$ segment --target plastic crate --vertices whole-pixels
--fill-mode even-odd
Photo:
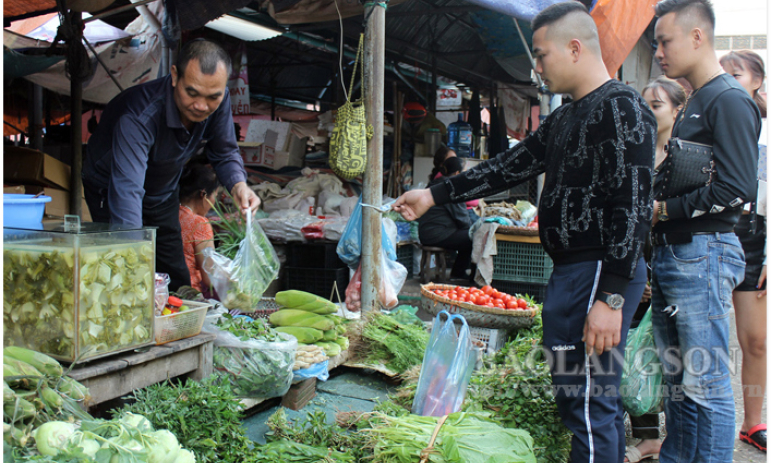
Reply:
[[[547,284],[554,267],[552,259],[548,256],[540,243],[521,243],[498,240],[497,245],[497,255],[493,256],[493,264],[494,268],[493,279],[542,284]]]
[[[493,280],[491,286],[500,291],[502,291],[512,295],[517,294],[527,294],[535,299],[535,302],[539,303],[543,303],[545,298],[546,290],[547,285],[535,283],[503,280]]]
[[[492,354],[503,348],[509,337],[509,331],[504,329],[494,329],[469,326],[469,331],[471,338],[476,339],[485,343],[484,354]]]
[[[397,261],[404,266],[408,271],[408,278],[412,278],[413,274],[415,245],[411,243],[398,244],[396,249]]]
[[[338,268],[345,266],[337,254],[337,243],[309,243],[305,244],[293,243],[287,246],[286,253],[286,267],[323,269]]]
[[[188,311],[162,316],[156,316],[154,321],[155,341],[157,345],[163,344],[174,341],[198,335],[201,331],[208,308],[213,304],[182,300],[184,305],[191,307]]]
[[[345,290],[349,281],[349,271],[348,267],[327,269],[309,268],[287,267],[285,275],[285,289],[293,289],[308,292],[325,298],[329,298],[332,292],[333,284],[337,281],[337,287],[341,297],[345,297]]]

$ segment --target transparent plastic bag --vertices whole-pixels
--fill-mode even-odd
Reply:
[[[621,383],[621,393],[624,407],[627,412],[634,416],[641,416],[645,414],[655,412],[660,409],[662,398],[660,387],[663,383],[663,375],[654,340],[652,322],[652,312],[650,307],[636,328],[629,331],[626,344],[624,365]]]
[[[229,309],[237,309],[250,313],[257,305],[266,288],[277,277],[280,264],[278,258],[272,245],[258,223],[253,223],[251,214],[247,214],[246,223],[246,235],[239,245],[239,249],[234,259],[230,259],[209,248],[204,249],[203,270],[208,274],[211,282],[221,302]]]
[[[154,297],[155,305],[155,315],[159,317],[168,302],[169,294],[170,296],[168,286],[170,282],[170,278],[168,274],[164,273],[155,273]]]
[[[352,312],[359,312],[361,309],[361,264],[359,264],[345,291],[345,304],[347,309]]]
[[[285,340],[278,342],[270,342],[257,339],[242,340],[232,333],[219,329],[215,324],[222,315],[206,316],[203,331],[216,334],[217,337],[214,341],[213,364],[214,373],[221,381],[229,381],[236,396],[250,398],[269,398],[283,396],[290,388],[294,375],[293,367],[297,348],[297,340],[292,336],[281,333],[279,335]]]
[[[361,252],[362,232],[362,214],[361,197],[360,197],[354,210],[350,217],[338,243],[337,253],[341,260],[351,269],[355,269],[359,264]],[[389,233],[384,224],[381,225],[382,235],[382,246],[383,250],[390,259],[395,261],[397,259],[395,245],[389,237]],[[395,235],[395,225],[391,234]]]
[[[463,402],[474,367],[475,361],[468,324],[463,316],[458,314],[451,315],[443,310],[436,316],[422,365],[411,413],[423,416],[442,416],[459,411]],[[461,323],[460,330],[456,329],[455,320]]]
[[[321,381],[327,381],[329,377],[329,373],[328,368],[329,360],[325,360],[303,369],[294,370],[294,377],[293,382],[298,382],[306,379],[315,378]]]
[[[398,306],[398,295],[408,276],[408,271],[404,266],[394,260],[389,259],[383,254],[381,254],[381,286],[378,293],[378,299],[383,308],[388,309]]]

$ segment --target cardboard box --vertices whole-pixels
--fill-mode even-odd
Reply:
[[[63,219],[65,215],[70,214],[70,192],[61,189],[49,187],[43,187],[35,185],[28,185],[24,187],[28,194],[36,194],[41,192],[46,196],[52,197],[52,200],[45,204],[45,216],[54,219]],[[82,222],[91,222],[92,218],[85,200],[83,198],[81,206],[82,210]]]
[[[277,133],[271,130],[267,130],[264,137],[264,142],[240,142],[238,143],[245,166],[261,166],[276,169],[281,167],[275,167],[275,148],[278,137]]]
[[[42,152],[26,148],[7,146],[4,150],[4,180],[9,183],[59,187],[66,190],[70,189],[70,180],[71,170],[69,166]]]

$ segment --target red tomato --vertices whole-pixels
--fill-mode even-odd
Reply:
[[[529,306],[528,305],[527,301],[521,298],[519,299],[517,299],[517,304],[520,309],[525,309]]]
[[[506,308],[509,309],[516,309],[518,308],[518,304],[516,300],[513,300],[509,299],[506,303]]]
[[[465,289],[465,288],[458,286],[457,285],[454,289],[455,292],[459,293]]]
[[[457,300],[458,296],[458,294],[454,291],[450,291],[447,297],[454,300]]]
[[[478,297],[478,304],[483,305],[490,303],[491,299],[492,298],[488,295],[483,295]]]
[[[487,307],[494,307],[494,305],[492,303],[488,302],[489,303],[485,303],[484,306]]]
[[[477,304],[478,298],[478,297],[475,293],[471,293],[467,301],[473,304]]]
[[[491,286],[487,285],[485,286],[483,286],[481,290],[483,291],[485,295],[491,295],[494,290]]]

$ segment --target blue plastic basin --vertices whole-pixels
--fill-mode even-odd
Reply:
[[[40,196],[36,198],[32,195],[24,194],[3,194],[3,227],[30,229],[42,229],[42,220],[45,209],[45,203],[50,202],[53,198],[46,196]]]

